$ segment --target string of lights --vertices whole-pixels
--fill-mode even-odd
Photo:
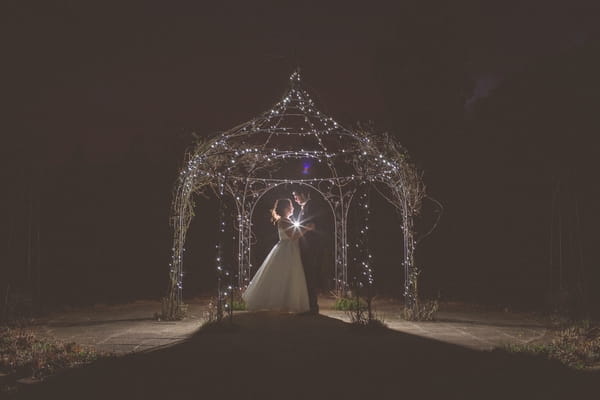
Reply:
[[[373,261],[369,246],[369,220],[371,211],[370,210],[370,195],[367,188],[367,192],[362,193],[359,197],[358,202],[358,207],[363,217],[361,223],[355,243],[355,254],[354,261],[357,266],[356,277],[358,284],[361,288],[371,288],[374,282]]]
[[[404,245],[403,265],[405,272],[404,293],[407,307],[417,304],[417,284],[418,270],[413,261],[415,249],[413,218],[419,214],[425,189],[421,174],[410,161],[406,150],[388,134],[375,134],[365,129],[349,130],[318,110],[314,102],[302,85],[300,73],[298,69],[290,77],[289,88],[272,108],[253,119],[208,139],[201,139],[188,151],[174,191],[171,222],[173,233],[172,259],[169,266],[170,278],[164,318],[171,319],[178,315],[182,304],[184,246],[188,227],[196,211],[195,197],[212,191],[217,197],[230,196],[235,204],[238,250],[236,271],[226,271],[238,280],[227,286],[227,290],[242,289],[249,283],[253,268],[250,255],[253,236],[251,219],[255,206],[265,193],[282,184],[295,184],[307,186],[318,192],[329,205],[334,219],[335,290],[341,294],[348,290],[348,234],[347,229],[348,211],[358,190],[365,186],[371,186],[400,212]],[[373,283],[373,276],[369,261],[365,259],[366,282]],[[364,199],[360,196],[356,204],[360,207]],[[217,258],[216,268],[224,268]]]

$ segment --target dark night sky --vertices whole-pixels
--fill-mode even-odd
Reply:
[[[520,69],[539,56],[582,45],[598,32],[596,2],[564,2],[560,5],[543,2],[496,2],[495,6],[481,7],[476,2],[447,5],[416,6],[417,2],[392,2],[367,8],[347,2],[311,6],[294,3],[284,6],[277,2],[241,6],[237,4],[204,6],[91,6],[65,1],[36,7],[16,6],[4,16],[4,65],[8,88],[19,117],[35,127],[57,128],[59,148],[74,144],[80,137],[91,156],[109,157],[123,148],[126,137],[153,129],[197,129],[203,132],[225,129],[265,109],[280,95],[285,78],[294,66],[301,65],[308,83],[330,112],[347,124],[372,119],[387,129],[395,126],[394,96],[410,103],[409,92],[388,93],[391,78],[385,69],[391,64],[414,74],[411,68],[423,70],[414,84],[426,90],[436,83],[440,97],[480,98],[512,71]]]
[[[159,296],[164,288],[170,243],[167,219],[171,190],[186,146],[192,142],[191,131],[205,136],[234,126],[269,108],[284,91],[288,75],[299,64],[306,84],[325,112],[349,127],[360,121],[374,121],[376,129],[392,131],[424,171],[430,193],[445,205],[446,211],[439,229],[424,242],[420,255],[427,294],[448,293],[449,297],[478,299],[484,293],[496,293],[498,302],[517,303],[523,298],[543,299],[555,273],[548,269],[551,192],[559,176],[573,188],[565,196],[580,199],[584,217],[600,211],[590,200],[599,193],[592,164],[579,163],[580,154],[593,158],[591,133],[599,127],[589,104],[597,104],[598,81],[590,65],[597,61],[600,7],[596,1],[554,1],[441,2],[425,5],[418,1],[373,2],[235,2],[177,5],[153,2],[114,6],[99,1],[97,7],[75,1],[41,2],[34,6],[11,0],[2,5],[1,22],[4,129],[2,133],[3,177],[7,188],[4,236],[8,237],[7,278],[25,287],[23,250],[28,192],[43,204],[35,219],[41,221],[41,255],[45,297],[60,302],[90,293],[90,301],[99,301],[107,291],[122,299],[133,284],[141,296]],[[588,268],[600,258],[593,251],[592,229],[582,232]],[[380,255],[381,275],[398,263],[389,254]],[[191,256],[196,264],[209,263],[208,245]],[[53,294],[59,281],[64,287],[81,286],[63,297]],[[558,162],[555,153],[567,139],[566,159]],[[203,242],[202,226],[195,224],[191,234],[199,242]],[[548,88],[559,94],[557,104],[546,102]],[[549,117],[554,110],[566,110],[556,122]],[[395,246],[381,244],[380,253],[391,252]],[[142,289],[141,275],[148,276],[148,289]],[[212,236],[212,222],[206,221],[206,232]],[[392,237],[399,233],[392,228],[385,233]],[[537,112],[520,112],[531,107]],[[529,243],[528,236],[540,238]]]

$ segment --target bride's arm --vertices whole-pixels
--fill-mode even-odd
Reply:
[[[287,236],[292,239],[297,239],[303,236],[305,229],[302,228],[298,226],[296,226],[288,220],[280,219],[278,222],[283,229]]]

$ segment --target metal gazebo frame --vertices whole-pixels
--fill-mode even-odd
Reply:
[[[393,138],[386,134],[375,134],[363,129],[349,130],[319,111],[302,84],[299,69],[291,75],[289,88],[272,109],[251,120],[209,139],[201,140],[188,152],[174,192],[171,221],[174,233],[168,293],[163,303],[163,318],[175,319],[182,314],[183,258],[186,235],[195,210],[194,196],[211,190],[217,197],[230,196],[234,199],[237,216],[238,255],[236,276],[239,289],[245,287],[251,278],[252,265],[250,257],[252,232],[252,216],[255,206],[264,194],[276,187],[286,184],[306,185],[319,192],[329,205],[334,217],[335,231],[335,290],[340,294],[348,289],[348,242],[347,227],[348,213],[355,193],[364,185],[370,185],[399,211],[403,235],[403,254],[405,307],[418,307],[418,269],[415,265],[414,217],[419,214],[425,189],[421,174],[410,161],[406,150]]]

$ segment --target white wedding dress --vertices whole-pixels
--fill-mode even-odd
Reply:
[[[278,222],[279,242],[274,246],[253,278],[242,296],[248,311],[272,310],[299,313],[309,311],[309,302],[306,281],[302,264],[298,239],[291,239]]]

